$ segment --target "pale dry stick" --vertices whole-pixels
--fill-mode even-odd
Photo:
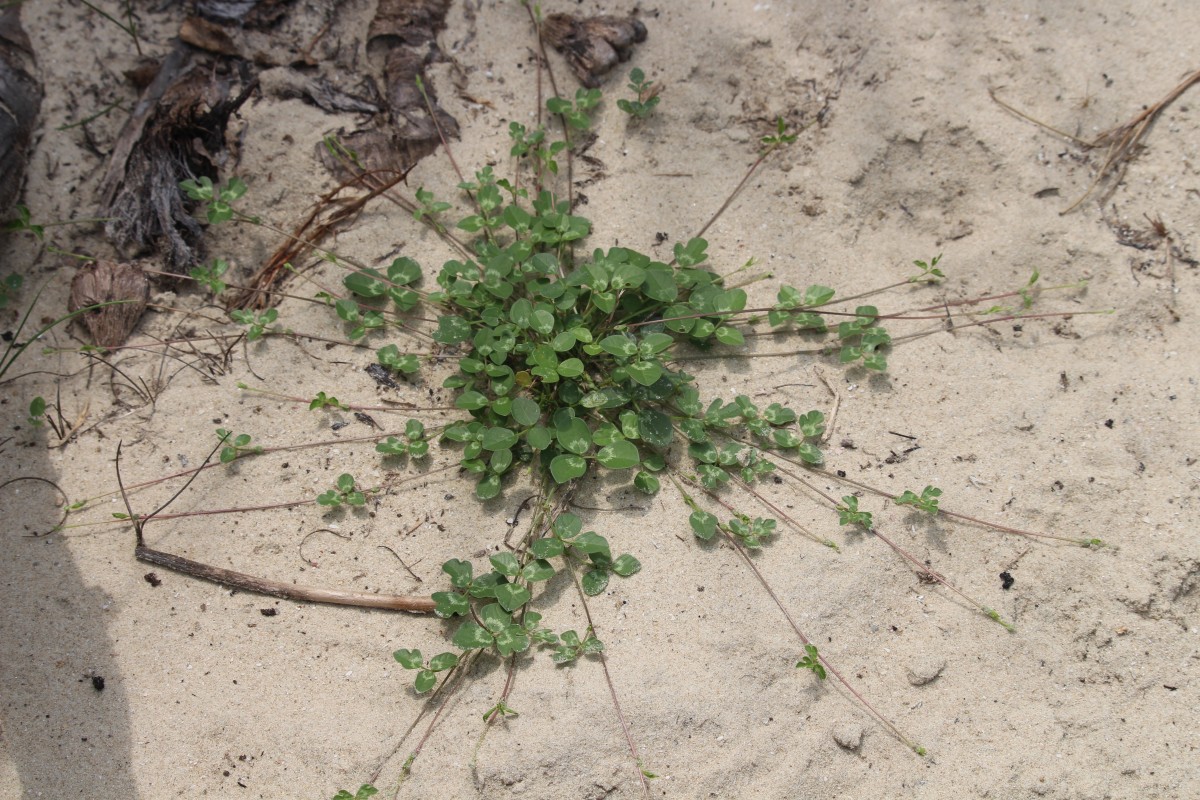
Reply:
[[[840,393],[836,391],[821,370],[819,366],[814,364],[813,371],[814,373],[833,397],[833,406],[829,415],[824,432],[818,441],[823,444],[827,443],[831,436],[835,425],[841,402],[841,397]]]
[[[139,543],[135,548],[135,557],[140,561],[238,590],[247,591],[293,601],[342,605],[430,614],[435,608],[434,600],[425,596],[389,595],[301,586],[259,578],[230,570],[213,566],[151,548]]]
[[[135,533],[135,556],[138,560],[230,587],[290,600],[406,611],[417,613],[431,613],[436,605],[430,597],[378,594],[304,587],[268,580],[205,564],[147,547],[144,540],[144,525],[155,518],[166,519],[158,514],[184,492],[199,473],[198,469],[174,495],[147,516],[141,517],[134,514],[122,481],[120,466],[122,443],[118,443],[116,458],[116,470],[118,485]],[[206,458],[206,463],[225,442],[221,441]]]

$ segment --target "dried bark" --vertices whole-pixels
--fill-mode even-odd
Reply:
[[[548,42],[564,56],[583,85],[590,88],[600,87],[601,78],[621,62],[627,61],[631,56],[633,45],[645,41],[647,34],[645,26],[635,17],[600,16],[581,18],[566,14],[551,14],[544,19],[543,34]]]
[[[16,200],[19,195],[27,163],[27,157],[43,95],[41,86],[34,75],[35,61],[31,45],[20,23],[20,4],[12,4],[0,12],[0,214],[4,213]]]
[[[100,261],[90,263],[81,268],[72,280],[69,307],[71,313],[92,305],[114,301],[127,301],[86,312],[80,316],[96,345],[108,349],[122,345],[133,330],[147,306],[149,298],[149,280],[140,268],[131,264]]]
[[[203,175],[218,180],[218,170],[225,148],[225,129],[233,112],[248,98],[256,83],[239,74],[222,73],[207,63],[194,63],[185,45],[178,45],[165,59],[157,77],[144,92],[117,141],[100,189],[105,216],[111,218],[105,233],[122,252],[131,256],[157,247],[167,268],[180,274],[203,259],[200,224],[186,210],[178,184],[183,180]]]

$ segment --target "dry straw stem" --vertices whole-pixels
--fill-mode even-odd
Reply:
[[[989,90],[989,94],[996,103],[1018,116],[1074,142],[1087,150],[1108,146],[1106,159],[1092,182],[1080,197],[1059,215],[1065,215],[1079,207],[1096,189],[1099,184],[1118,169],[1122,170],[1161,112],[1193,85],[1200,81],[1200,68],[1191,73],[1156,103],[1146,108],[1124,124],[1109,129],[1090,141],[1084,140],[1048,125],[1019,110],[998,98],[994,90]]]

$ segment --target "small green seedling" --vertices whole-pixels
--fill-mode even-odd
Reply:
[[[339,790],[332,800],[367,800],[378,793],[378,790],[370,784],[363,784],[353,795],[347,790]]]
[[[923,282],[937,282],[944,278],[944,273],[937,266],[943,255],[939,254],[928,263],[922,260],[914,260],[913,264],[921,269],[921,273],[917,275],[909,277],[908,281],[912,283]]]
[[[26,205],[18,204],[15,208],[17,216],[15,219],[9,221],[4,224],[4,230],[11,232],[19,232],[23,231],[31,233],[36,239],[40,241],[44,240],[45,226],[32,223],[31,213]]]
[[[246,193],[248,186],[240,179],[233,176],[223,188],[216,187],[208,176],[202,176],[196,180],[190,179],[182,181],[179,185],[189,198],[202,204],[209,224],[217,224],[233,218],[235,214],[232,204]]]
[[[798,669],[806,669],[810,670],[821,680],[825,680],[827,676],[826,670],[819,657],[818,648],[814,645],[810,643],[805,645],[805,649],[806,655],[801,658],[794,666]]]
[[[263,446],[250,445],[252,437],[248,434],[234,435],[232,431],[221,428],[217,428],[216,435],[225,445],[221,450],[219,456],[220,463],[228,464],[239,458],[249,455],[257,455],[263,453]]]
[[[348,473],[343,473],[337,478],[335,487],[319,495],[316,501],[318,504],[332,508],[337,508],[343,505],[358,507],[365,506],[366,498],[364,492],[357,489],[354,477]]]
[[[0,309],[6,308],[19,291],[23,283],[23,279],[21,275],[13,273],[5,276],[0,281]]]
[[[418,222],[427,217],[438,231],[445,231],[444,226],[436,219],[439,215],[453,207],[451,203],[440,201],[435,201],[433,192],[420,187],[416,192],[416,199],[418,206],[413,212],[413,216]]]
[[[1035,284],[1039,281],[1040,277],[1039,271],[1035,269],[1031,275],[1025,287],[1018,291],[1022,298],[1023,308],[1027,309],[1031,307],[1033,302],[1033,293]]]
[[[935,516],[938,512],[939,497],[943,493],[940,489],[930,485],[925,487],[920,496],[909,490],[904,491],[894,502],[898,505],[908,505]]]
[[[509,706],[502,700],[501,700],[483,714],[483,721],[490,722],[497,718],[502,718],[515,717],[519,716],[519,712]]]
[[[778,117],[776,124],[776,132],[775,134],[762,137],[761,142],[771,148],[793,143],[797,140],[797,133],[786,134],[787,128],[787,124],[782,117]]]
[[[192,268],[189,273],[190,277],[207,288],[212,295],[219,295],[227,288],[227,284],[220,278],[228,271],[229,265],[225,260],[214,258],[209,263]]]
[[[426,438],[425,426],[419,421],[411,418],[406,424],[404,440],[394,436],[390,436],[384,441],[378,442],[376,446],[376,452],[386,455],[397,456],[409,456],[414,459],[424,458],[429,453],[429,443]]]
[[[324,391],[320,391],[310,403],[309,410],[318,410],[328,408],[339,410],[349,410],[349,405],[341,402],[335,396],[328,396]]]
[[[554,663],[561,665],[572,663],[583,656],[603,653],[604,645],[590,629],[585,637],[581,640],[576,631],[568,630],[560,635],[560,643],[550,657]]]
[[[419,694],[423,694],[433,688],[437,681],[437,673],[451,669],[458,664],[459,656],[451,652],[445,652],[433,657],[426,663],[419,649],[399,649],[393,653],[395,660],[407,669],[417,670],[417,675],[414,682],[414,689]]]
[[[852,495],[842,497],[843,504],[837,507],[840,525],[858,525],[869,532],[873,527],[872,513],[858,510],[858,498]]]
[[[247,325],[246,340],[251,342],[260,338],[265,331],[267,326],[275,322],[278,317],[277,309],[272,308],[259,313],[241,309],[234,309],[229,312],[231,319],[240,324]]]
[[[591,119],[589,113],[601,101],[601,93],[599,89],[587,89],[579,88],[576,93],[574,103],[563,98],[557,97],[549,98],[546,102],[546,106],[550,113],[561,115],[569,126],[578,130],[587,130],[591,125]]]
[[[47,406],[45,399],[41,396],[37,396],[31,401],[28,411],[28,422],[35,427],[39,427],[44,424],[46,417],[45,417]]]
[[[660,101],[659,94],[661,87],[645,80],[644,72],[639,68],[635,68],[630,71],[628,88],[635,93],[635,100],[621,99],[616,100],[619,109],[637,120],[641,120],[648,116]]]

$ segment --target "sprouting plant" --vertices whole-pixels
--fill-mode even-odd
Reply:
[[[226,273],[229,267],[228,263],[224,259],[214,258],[210,262],[192,268],[189,273],[190,277],[207,288],[210,293],[215,296],[220,294],[227,288],[227,284],[222,280],[222,276]],[[261,327],[259,333],[261,334]]]
[[[349,410],[349,406],[341,402],[334,396],[327,395],[324,391],[320,391],[309,404],[309,410],[319,410],[329,408],[340,410]]]
[[[424,661],[421,651],[417,649],[410,650],[400,649],[393,653],[395,660],[405,668],[418,671],[414,683],[415,690],[418,694],[427,692],[435,686],[437,681],[437,673],[446,671],[456,666],[459,661],[458,655],[451,652],[444,652],[431,658],[428,662]]]
[[[335,508],[345,505],[359,507],[365,505],[366,501],[365,493],[357,488],[354,477],[348,473],[343,473],[336,478],[335,487],[318,496],[316,502],[320,505]]]
[[[567,630],[561,634],[559,643],[551,655],[551,659],[557,664],[567,664],[575,661],[584,656],[601,653],[605,649],[603,644],[590,629],[582,640],[575,630]]]
[[[578,130],[587,130],[591,124],[590,111],[601,101],[601,92],[597,89],[587,89],[581,88],[577,90],[573,103],[561,97],[552,97],[546,100],[546,109],[554,114],[561,115],[569,126]]]
[[[937,266],[943,255],[939,254],[933,258],[928,262],[921,260],[914,260],[912,263],[922,271],[918,274],[910,277],[908,281],[913,283],[922,282],[935,282],[945,278],[944,274]]]
[[[200,203],[210,224],[215,224],[232,219],[237,212],[231,205],[246,193],[247,185],[237,177],[230,178],[224,187],[216,187],[209,176],[201,176],[197,179],[188,179],[181,182],[180,187],[189,198]]]
[[[782,117],[778,117],[776,123],[776,130],[775,134],[762,137],[761,142],[769,147],[775,147],[795,142],[798,134],[794,133],[787,133],[788,125]]]
[[[28,410],[28,422],[35,427],[40,427],[46,420],[46,416],[47,404],[44,398],[40,396],[36,396],[30,403]]]
[[[805,655],[794,665],[798,669],[806,669],[810,670],[821,680],[825,680],[827,676],[826,670],[820,659],[817,647],[810,643],[805,645]]]
[[[15,219],[9,221],[4,224],[4,230],[12,232],[18,232],[23,231],[28,232],[40,241],[44,239],[45,225],[33,224],[30,210],[23,204],[17,204],[14,209],[17,215]]]
[[[373,786],[369,784],[363,784],[353,795],[347,790],[339,790],[331,800],[367,800],[377,794],[378,790]]]
[[[925,487],[919,496],[910,490],[905,491],[893,501],[899,505],[908,505],[935,516],[938,512],[939,499],[943,490],[930,485]]]
[[[435,201],[433,192],[421,187],[416,192],[416,199],[418,206],[413,212],[414,219],[420,221],[424,218],[428,218],[438,230],[444,230],[437,218],[444,212],[452,208],[452,204],[444,201]]]
[[[858,507],[858,498],[852,494],[842,497],[842,504],[837,507],[840,525],[858,525],[869,532],[873,527],[873,520],[871,512],[860,511]]]
[[[21,275],[15,273],[11,273],[0,279],[0,309],[6,308],[19,291],[23,283],[23,279]]]
[[[268,326],[274,323],[278,317],[278,311],[274,307],[259,313],[242,309],[233,309],[229,311],[230,318],[240,324],[249,326],[246,332],[246,340],[250,342],[257,340],[262,336]]]
[[[1033,302],[1033,292],[1035,284],[1040,280],[1040,272],[1035,268],[1025,286],[1019,292],[1022,299],[1022,306],[1027,309],[1031,307]]]
[[[658,95],[661,87],[645,79],[644,72],[639,68],[634,68],[630,71],[628,88],[634,92],[635,98],[631,100],[622,98],[617,100],[618,108],[636,119],[641,120],[648,116],[657,105],[660,99]]]
[[[842,345],[838,356],[842,363],[849,363],[861,360],[864,367],[878,371],[886,370],[886,357],[882,349],[890,345],[891,339],[886,330],[875,324],[879,314],[875,306],[864,305],[856,307],[854,320],[838,323],[837,335]]]
[[[376,452],[386,455],[397,456],[409,456],[414,459],[421,459],[428,455],[429,448],[424,425],[419,420],[411,419],[407,421],[403,440],[391,435],[384,441],[377,443]]]
[[[227,464],[244,456],[261,454],[264,449],[260,446],[250,444],[252,437],[248,434],[242,434],[234,435],[232,431],[219,427],[216,431],[217,436],[224,445],[221,449],[219,455],[220,462]]]

